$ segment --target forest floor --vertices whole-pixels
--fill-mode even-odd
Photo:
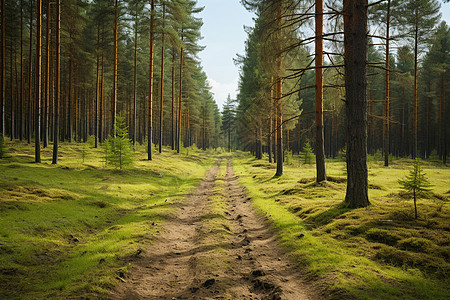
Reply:
[[[300,276],[293,262],[280,247],[275,233],[268,224],[266,219],[256,213],[234,173],[231,161],[220,163],[219,160],[209,171],[194,193],[184,200],[171,215],[154,244],[144,248],[144,254],[139,257],[130,271],[130,278],[118,286],[112,295],[112,299],[295,299],[300,300],[317,298],[310,287]]]
[[[315,165],[303,163],[298,156],[286,156],[284,176],[273,177],[276,165],[241,152],[201,151],[192,146],[178,154],[165,147],[161,153],[155,152],[153,162],[146,160],[145,145],[137,145],[135,164],[127,170],[116,170],[104,165],[102,150],[75,143],[61,143],[59,165],[51,165],[51,149],[42,149],[42,164],[33,163],[34,148],[24,142],[7,141],[7,156],[0,161],[0,299],[288,299],[450,299],[450,245],[450,168],[433,159],[421,161],[423,169],[432,184],[432,196],[418,200],[419,219],[415,219],[412,202],[399,188],[398,180],[408,174],[413,160],[392,158],[389,168],[384,167],[380,157],[368,156],[370,207],[351,210],[342,205],[346,188],[345,162],[328,158],[326,164],[328,180],[321,184],[314,183]]]

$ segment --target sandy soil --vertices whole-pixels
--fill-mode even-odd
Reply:
[[[153,244],[147,247],[141,256],[134,262],[129,277],[110,294],[112,299],[292,299],[298,300],[318,298],[310,287],[302,279],[288,255],[283,252],[279,245],[275,234],[265,220],[254,211],[251,203],[233,171],[232,165],[229,160],[223,185],[224,190],[220,194],[225,196],[229,210],[225,213],[227,221],[232,226],[226,226],[226,235],[219,231],[211,229],[207,221],[212,214],[210,198],[218,193],[214,190],[220,165],[220,161],[211,168],[194,193],[179,205],[163,226],[162,231]]]

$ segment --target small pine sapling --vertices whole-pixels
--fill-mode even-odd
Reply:
[[[402,189],[405,190],[408,196],[412,196],[414,201],[415,215],[415,219],[419,218],[418,217],[417,208],[417,198],[423,197],[427,197],[430,193],[431,189],[430,190],[431,185],[428,179],[427,179],[420,166],[420,164],[417,159],[414,164],[414,169],[410,171],[409,175],[405,178],[398,181]]]
[[[309,140],[307,140],[302,150],[301,156],[304,164],[311,164],[314,157],[313,150],[310,144]]]
[[[118,116],[117,119],[115,136],[111,136],[108,138],[109,142],[109,149],[110,147],[109,155],[107,155],[107,162],[117,168],[121,169],[132,164],[134,158],[134,154],[132,142],[128,136],[128,131],[125,122],[125,118],[122,116]]]

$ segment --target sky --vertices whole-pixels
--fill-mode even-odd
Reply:
[[[203,68],[207,75],[216,102],[221,109],[229,93],[234,100],[237,93],[239,73],[239,67],[234,65],[233,58],[236,58],[236,54],[244,54],[245,44],[247,36],[244,30],[244,25],[251,27],[254,23],[252,19],[254,14],[247,11],[239,2],[239,0],[198,0],[198,7],[205,6],[204,11],[198,15],[203,19],[203,26],[201,31],[203,38],[199,43],[207,47],[199,55],[202,61]]]
[[[198,15],[203,19],[203,26],[201,31],[203,38],[200,43],[207,47],[199,54],[203,68],[207,75],[216,102],[221,110],[229,93],[232,99],[236,98],[239,76],[239,67],[234,65],[233,58],[236,58],[236,54],[244,54],[245,44],[247,36],[244,30],[244,26],[253,26],[253,20],[254,14],[248,11],[240,4],[239,0],[198,0],[198,7],[204,7],[204,11]],[[446,3],[441,6],[442,19],[450,25],[450,3]]]

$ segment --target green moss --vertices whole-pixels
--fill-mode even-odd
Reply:
[[[314,165],[285,166],[285,175],[278,178],[272,178],[274,171],[266,166],[256,166],[252,158],[243,155],[235,159],[235,171],[247,189],[256,209],[270,220],[277,229],[282,243],[286,250],[292,253],[308,278],[314,281],[331,299],[446,299],[450,297],[448,275],[449,237],[448,233],[450,212],[445,200],[422,200],[418,207],[424,217],[415,221],[413,207],[406,201],[401,200],[398,194],[399,188],[397,180],[406,174],[405,168],[412,160],[394,160],[389,168],[384,168],[382,162],[374,161],[369,164],[369,179],[371,186],[369,194],[372,205],[366,208],[356,209],[349,209],[342,204],[345,196],[346,186],[343,172],[345,163],[337,161],[327,161],[327,174],[329,181],[318,185],[314,182],[315,170]],[[423,163],[432,184],[440,183],[437,193],[444,195],[448,190],[450,169],[441,165]]]
[[[191,150],[190,156],[178,155],[166,149],[160,154],[155,154],[154,161],[150,162],[145,160],[146,155],[144,151],[136,153],[137,160],[133,169],[122,171],[103,168],[101,149],[90,148],[84,164],[80,164],[79,148],[84,145],[62,143],[59,165],[51,165],[51,148],[42,149],[42,164],[33,164],[33,147],[24,143],[9,143],[11,156],[0,161],[0,260],[0,282],[5,283],[0,290],[0,298],[9,299],[20,295],[21,299],[67,298],[82,297],[99,298],[116,282],[116,270],[126,267],[128,261],[136,256],[143,243],[149,243],[159,231],[159,225],[173,208],[173,204],[183,199],[204,175],[206,170],[216,158],[215,154],[206,157],[199,150]]]
[[[392,232],[384,229],[378,228],[372,228],[366,232],[367,239],[373,242],[377,242],[392,246],[395,245],[400,238],[399,236]]]

